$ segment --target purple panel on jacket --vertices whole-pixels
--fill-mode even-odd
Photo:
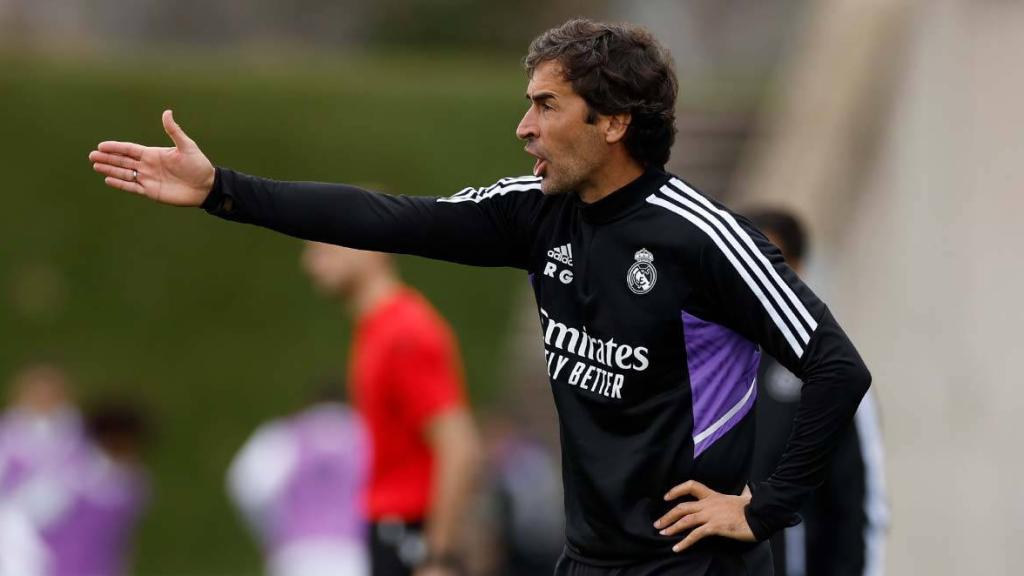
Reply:
[[[760,358],[760,351],[758,346],[736,333],[720,325],[708,322],[683,311],[682,316],[692,396],[694,457],[698,456],[735,426],[750,410],[756,399],[756,376]]]

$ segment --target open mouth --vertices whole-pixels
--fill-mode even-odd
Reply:
[[[537,158],[534,166],[533,171],[534,176],[543,177],[546,170],[547,165],[547,161],[541,158]]]
[[[531,151],[528,146],[525,150],[527,153],[536,158],[535,164],[533,168],[533,175],[539,177],[543,177],[546,171],[548,161],[544,158],[538,154],[532,151]]]

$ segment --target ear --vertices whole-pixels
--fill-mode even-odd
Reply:
[[[631,120],[631,114],[626,113],[607,116],[607,122],[605,129],[605,139],[608,144],[613,144],[623,140],[628,130]]]

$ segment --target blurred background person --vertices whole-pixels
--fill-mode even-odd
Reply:
[[[0,501],[9,529],[15,524],[10,520],[22,521],[14,533],[27,548],[18,554],[18,565],[38,567],[40,574],[55,576],[116,576],[126,573],[134,531],[148,495],[146,476],[141,465],[140,453],[145,426],[141,413],[127,404],[101,404],[89,414],[86,424],[71,399],[67,375],[57,366],[41,364],[27,367],[15,377],[13,404],[0,423]]]
[[[549,447],[533,430],[527,428],[513,415],[493,413],[486,419],[487,470],[486,474],[488,550],[493,556],[485,570],[486,574],[496,576],[529,576],[552,573],[564,546],[564,521],[562,485],[559,466]]]
[[[11,381],[9,406],[0,418],[0,573],[4,576],[53,574],[56,562],[48,545],[43,539],[42,530],[58,518],[67,504],[67,490],[62,481],[70,480],[71,460],[82,459],[86,445],[80,413],[71,401],[68,378],[62,368],[50,363],[37,363],[25,366],[16,372]]]
[[[77,568],[69,570],[68,574],[125,574],[134,556],[135,531],[148,506],[151,492],[149,474],[143,460],[151,439],[152,424],[147,411],[134,401],[121,398],[109,398],[88,406],[85,417],[87,434],[96,448],[91,466],[82,472],[80,497],[59,531],[53,531],[49,541],[55,542],[59,539],[66,555],[75,554]]]
[[[265,550],[267,573],[272,576],[367,576],[369,572],[366,526],[361,510],[361,497],[365,486],[369,461],[369,440],[359,417],[341,402],[342,394],[334,385],[324,388],[312,404],[297,414],[269,422],[259,427],[239,451],[228,470],[228,491]]]
[[[72,402],[68,377],[62,368],[48,363],[27,365],[17,372],[12,379],[9,407],[0,418],[0,494],[10,495],[33,480],[35,474],[59,469],[74,455],[80,453],[87,442],[80,412]]]
[[[373,455],[365,506],[371,526],[371,565],[374,576],[458,574],[461,570],[457,544],[479,466],[480,442],[466,403],[461,364],[455,338],[445,321],[418,292],[402,283],[389,255],[307,241],[300,261],[319,291],[346,304],[357,320],[349,362],[351,399],[369,428]]]
[[[801,511],[802,523],[772,535],[771,541],[776,574],[782,576],[838,576],[881,575],[884,569],[884,543],[887,526],[887,507],[884,483],[881,436],[874,394],[870,390],[861,403],[851,427],[845,431],[828,468],[826,478]],[[801,393],[802,382],[770,356],[763,355],[759,369],[756,411],[756,437],[752,476],[754,481],[763,481],[774,471],[791,432]],[[747,213],[750,220],[777,246],[792,269],[801,275],[809,241],[804,227],[794,214],[780,209],[763,209]]]

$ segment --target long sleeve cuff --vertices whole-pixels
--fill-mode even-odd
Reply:
[[[216,215],[222,212],[222,210],[226,196],[223,190],[223,183],[222,168],[215,166],[215,177],[213,185],[210,192],[200,207],[207,212]]]
[[[778,531],[798,524],[801,520],[799,515],[790,511],[789,506],[782,504],[769,483],[749,483],[752,495],[751,501],[744,510],[745,517],[757,541],[765,540]]]

